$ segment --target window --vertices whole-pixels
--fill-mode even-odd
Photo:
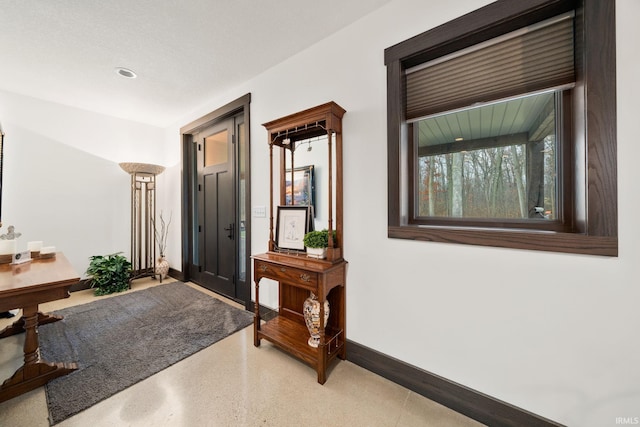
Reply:
[[[615,31],[614,2],[582,1],[533,1],[501,0],[385,50],[388,82],[389,237],[540,250],[617,256],[617,209],[615,102]]]
[[[555,229],[562,226],[562,210],[559,201],[557,178],[562,169],[559,164],[555,119],[559,111],[556,100],[562,98],[562,90],[527,95],[508,100],[426,118],[413,122],[415,158],[414,171],[415,197],[414,222],[430,224],[429,220],[463,218],[468,226],[472,219],[509,221],[512,227]]]

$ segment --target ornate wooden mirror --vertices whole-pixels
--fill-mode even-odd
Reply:
[[[342,259],[342,208],[343,204],[342,189],[342,120],[345,110],[334,101],[263,124],[268,131],[270,155],[270,218],[269,251],[279,251],[274,232],[275,221],[274,214],[274,178],[276,179],[279,191],[278,206],[286,205],[286,182],[294,183],[294,174],[298,165],[295,157],[296,149],[311,149],[313,144],[326,144],[326,150],[320,150],[327,155],[322,162],[322,169],[318,175],[316,195],[323,197],[316,205],[325,212],[317,213],[324,219],[321,226],[329,231],[329,246],[327,252],[327,261],[334,261]],[[280,164],[278,171],[274,171],[273,159],[274,147],[280,151]],[[332,239],[334,230],[336,239]]]

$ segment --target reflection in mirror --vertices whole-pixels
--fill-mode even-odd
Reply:
[[[313,167],[313,172],[315,185],[314,200],[314,210],[315,214],[314,223],[314,229],[319,230],[328,228],[328,200],[329,194],[328,187],[328,150],[327,135],[296,141],[296,147],[294,151],[294,169]],[[290,153],[287,149],[285,160],[287,174],[286,181],[290,181],[291,165],[292,161]],[[335,197],[336,191],[335,150],[333,150],[333,157],[332,161],[333,171],[333,189],[332,193]],[[336,202],[332,203],[333,216],[335,219],[335,214]],[[335,145],[335,135],[333,135],[333,142]],[[295,171],[294,172],[294,179],[296,178]]]
[[[285,205],[313,206],[312,207],[315,212],[315,182],[314,165],[296,166],[293,171],[290,169],[286,169],[285,176]]]

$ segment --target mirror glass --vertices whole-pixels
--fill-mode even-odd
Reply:
[[[299,187],[306,186],[306,179],[310,178],[309,174],[305,175],[305,171],[312,170],[312,197],[315,215],[314,222],[314,229],[319,230],[328,228],[328,217],[329,195],[328,150],[327,135],[324,135],[294,142],[296,146],[293,159],[294,173],[294,204],[299,204],[301,197],[296,197],[295,192],[307,191]],[[334,222],[332,226],[335,230],[335,217],[336,174],[335,145],[332,151],[333,183],[333,202],[332,206]],[[285,150],[286,154],[285,162],[286,168],[286,181],[291,182],[291,154],[290,150]],[[287,194],[287,204],[291,204],[291,196]],[[335,140],[335,135],[331,138]]]

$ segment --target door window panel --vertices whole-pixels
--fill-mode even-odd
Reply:
[[[204,167],[214,166],[226,163],[228,160],[228,130],[226,130],[204,138]]]

